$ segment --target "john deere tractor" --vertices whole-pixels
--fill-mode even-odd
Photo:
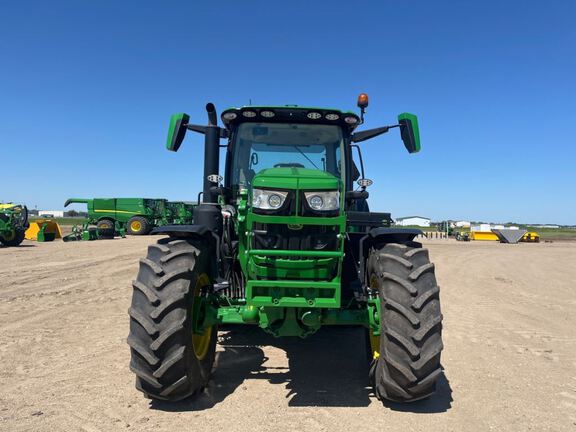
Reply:
[[[193,214],[193,224],[156,227],[154,232],[166,236],[149,247],[133,285],[128,343],[131,349],[131,369],[136,376],[136,387],[149,398],[176,401],[202,391],[208,382],[215,357],[218,328],[232,323],[257,326],[276,337],[310,337],[323,326],[358,326],[365,329],[365,338],[359,337],[357,349],[370,351],[366,370],[377,398],[400,402],[411,402],[431,396],[441,372],[440,357],[442,348],[439,291],[428,251],[413,240],[421,230],[390,228],[390,213],[370,212],[368,203],[370,180],[365,178],[359,143],[397,128],[409,154],[421,149],[416,115],[401,113],[396,124],[357,132],[369,100],[364,93],[359,98],[360,115],[333,109],[292,106],[250,106],[226,109],[221,115],[223,126],[218,125],[214,104],[207,103],[208,125],[190,124],[188,114],[175,114],[170,121],[167,149],[177,152],[188,130],[204,135],[204,165],[203,188]],[[225,149],[224,176],[220,175],[220,148]]]
[[[25,232],[29,225],[28,222],[28,212],[26,206],[22,205],[16,205],[10,203],[6,204],[0,204],[0,244],[7,246],[17,246],[21,244],[25,237]]]

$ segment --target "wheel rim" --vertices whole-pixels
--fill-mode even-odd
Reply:
[[[205,328],[204,334],[200,335],[201,334],[193,334],[192,339],[193,337],[193,342],[194,352],[196,356],[199,360],[203,360],[206,356],[208,352],[211,338],[212,331],[212,327]]]
[[[380,337],[373,334],[372,330],[369,328],[369,335],[370,343],[373,359],[377,360],[379,356],[380,346]],[[372,274],[370,278],[370,288],[378,290],[378,281],[376,275]]]
[[[137,232],[141,230],[142,226],[141,222],[139,221],[132,221],[130,225],[132,231]]]
[[[202,333],[198,333],[194,332],[195,325],[192,326],[192,343],[195,356],[199,360],[203,360],[208,353],[213,329],[213,326],[205,328]],[[201,301],[200,292],[201,294],[201,289],[209,284],[209,277],[205,274],[201,274],[198,278],[196,285],[194,289],[193,306],[196,302]],[[192,317],[197,322],[201,317]],[[202,311],[200,307],[195,310],[199,313]]]

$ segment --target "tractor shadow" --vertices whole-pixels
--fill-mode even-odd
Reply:
[[[380,403],[374,396],[368,381],[368,367],[366,359],[363,330],[355,327],[323,328],[306,339],[294,338],[274,338],[256,327],[238,326],[228,326],[219,334],[219,345],[212,379],[203,393],[181,402],[171,403],[155,401],[151,402],[150,408],[165,411],[200,411],[214,407],[232,394],[249,390],[247,383],[251,380],[266,380],[272,384],[285,386],[289,407],[366,407],[372,403]],[[444,375],[440,380],[437,395],[427,400],[407,405],[384,403],[391,410],[421,413],[443,412],[450,408],[452,399],[450,386]],[[263,347],[275,347],[274,351],[267,349],[272,359],[266,356]],[[288,366],[277,366],[278,362],[285,365],[287,357]]]

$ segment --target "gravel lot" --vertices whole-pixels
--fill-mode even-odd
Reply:
[[[384,405],[376,400],[368,389],[361,331],[354,329],[325,329],[305,340],[275,340],[252,328],[236,328],[222,332],[215,374],[206,392],[196,399],[174,404],[150,402],[134,389],[132,373],[128,370],[129,350],[125,341],[128,331],[128,309],[139,258],[145,254],[146,245],[157,240],[152,237],[72,243],[45,243],[25,242],[21,248],[0,248],[0,431],[113,431],[117,430],[156,431],[249,431],[266,430],[345,431],[356,430],[445,431],[556,431],[576,431],[576,242],[508,245],[489,242],[458,243],[449,239],[426,242],[436,265],[444,316],[444,377],[434,398],[411,405]]]

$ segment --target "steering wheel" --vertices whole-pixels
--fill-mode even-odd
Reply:
[[[301,168],[305,168],[304,165],[303,165],[299,163],[278,163],[273,166],[278,168],[283,167],[290,167]]]

